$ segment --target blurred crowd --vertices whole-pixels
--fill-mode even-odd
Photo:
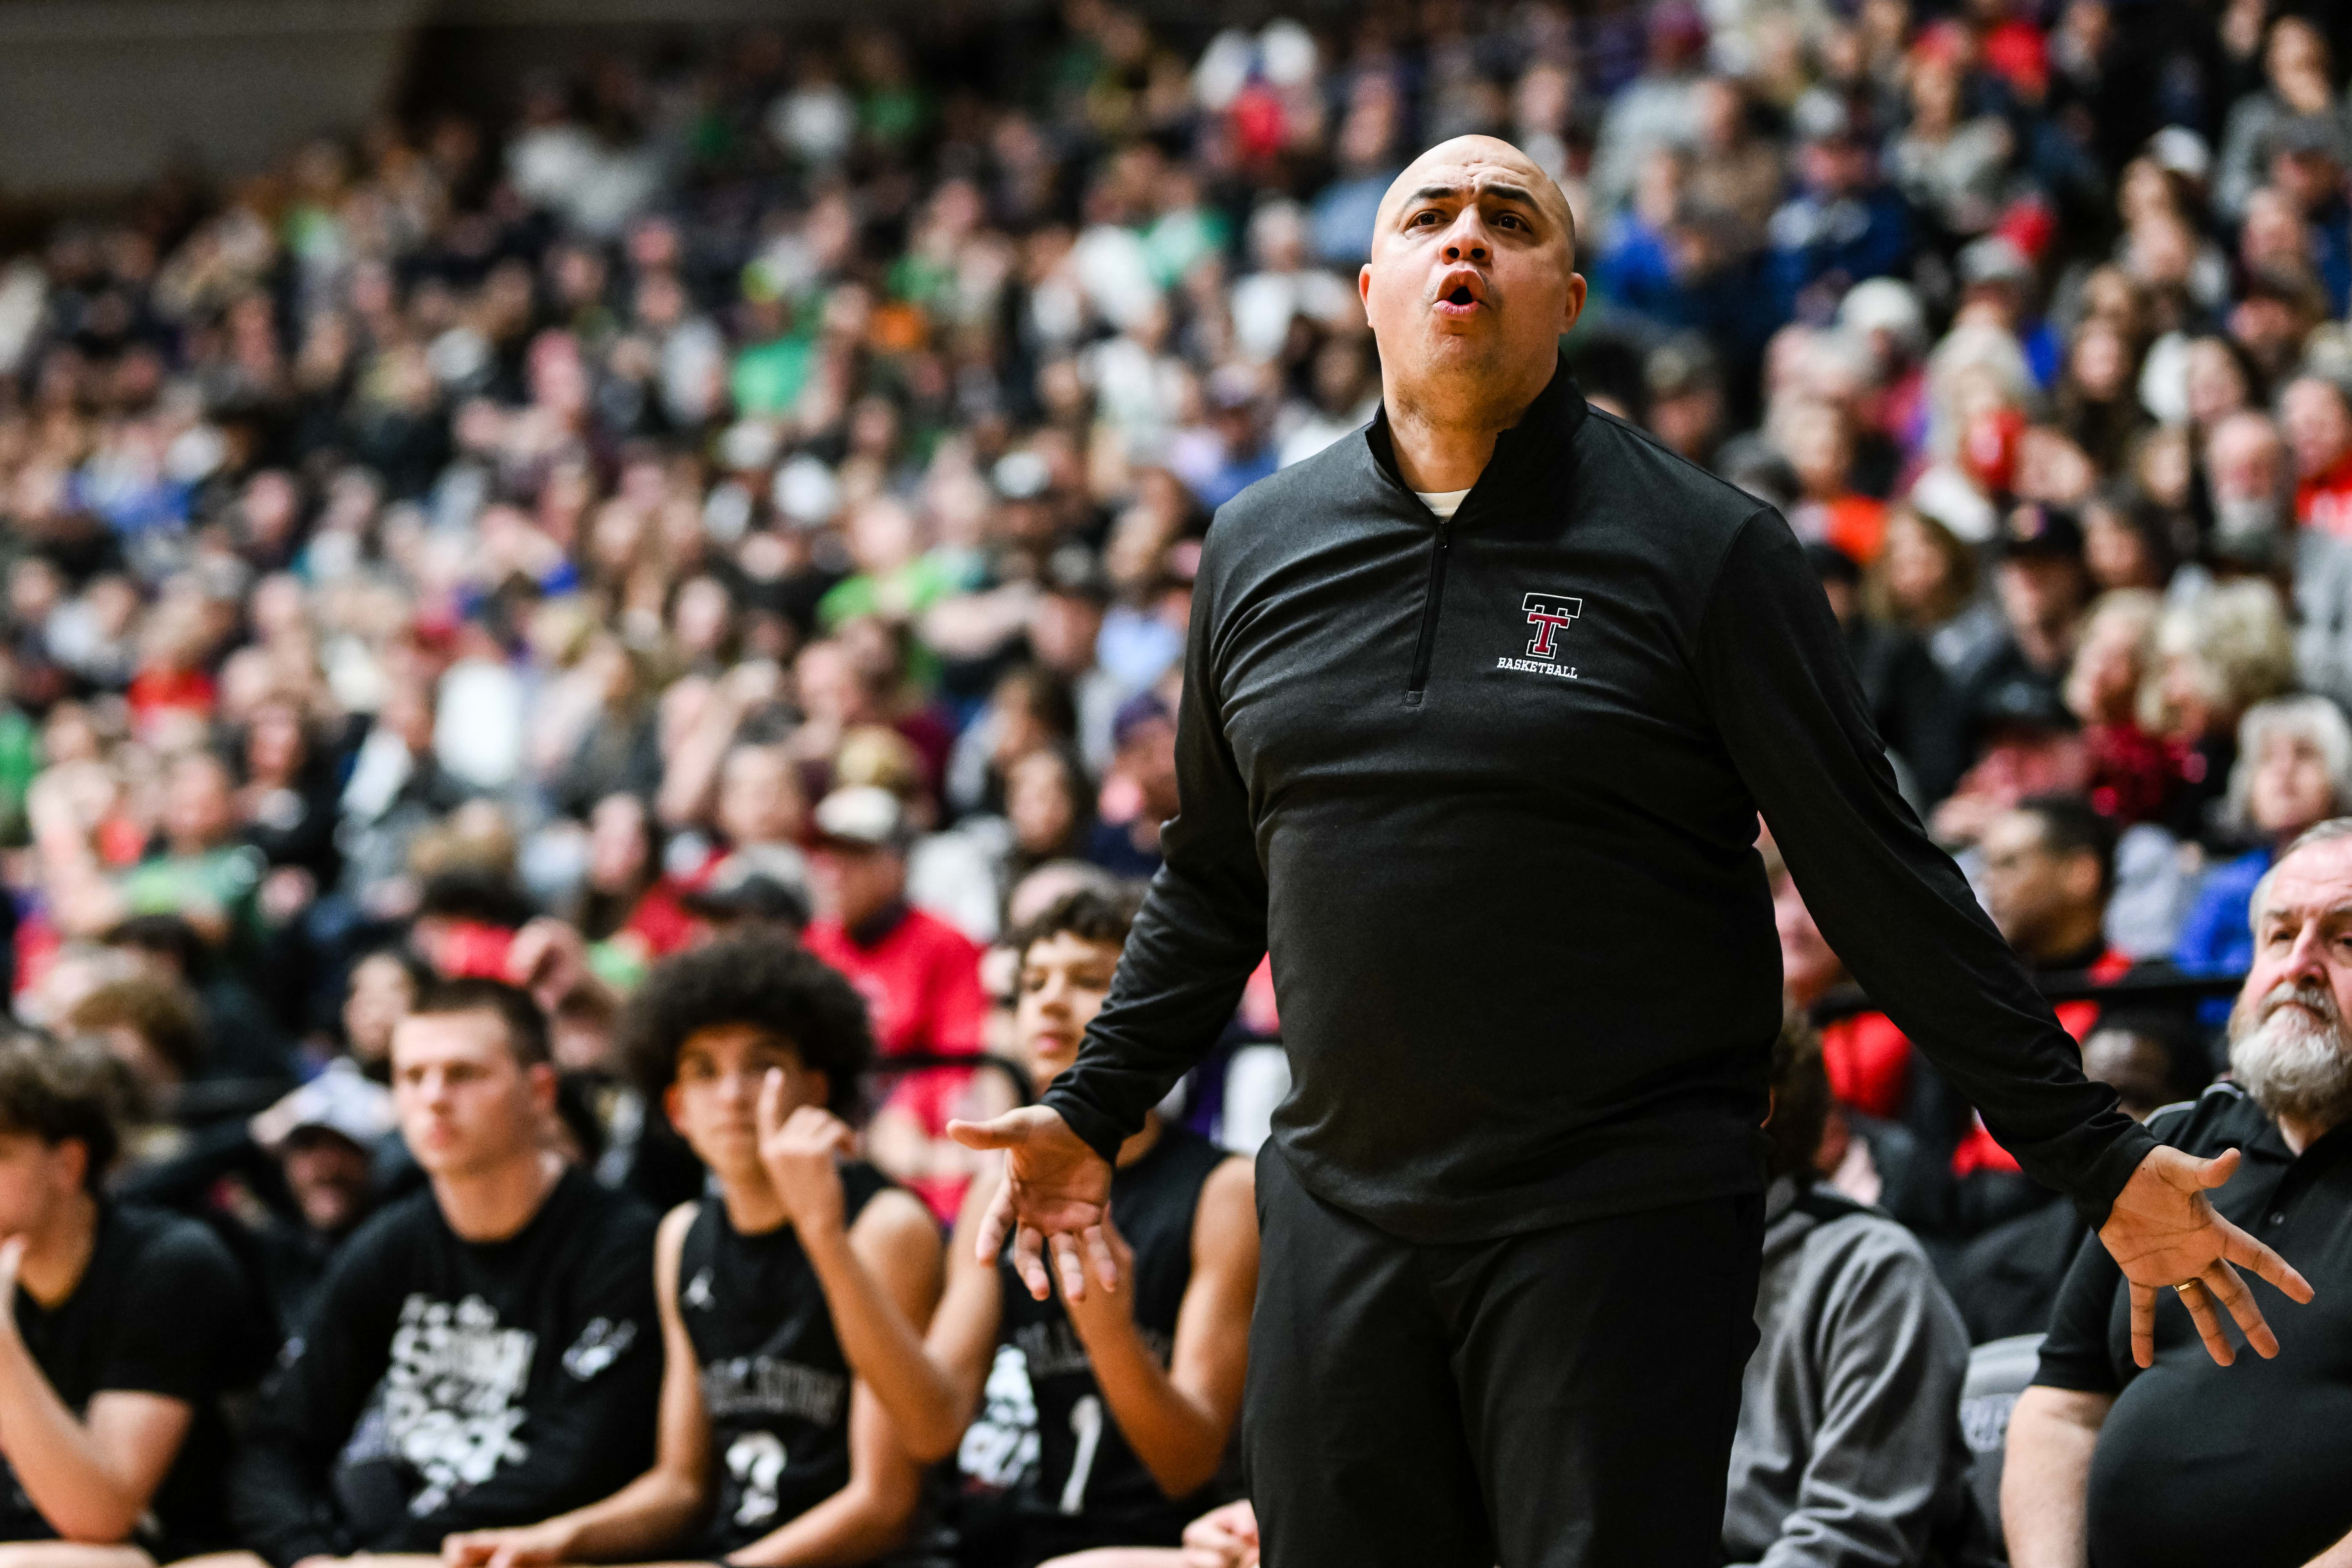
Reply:
[[[1148,878],[1174,799],[1172,712],[1202,536],[1223,500],[1366,423],[1381,380],[1353,284],[1385,186],[1421,147],[1470,131],[1513,140],[1569,193],[1592,303],[1562,348],[1586,397],[1780,508],[1810,550],[1904,790],[2022,955],[2063,991],[2160,976],[2215,982],[2065,1003],[2087,1064],[2142,1115],[2213,1078],[2254,885],[2287,842],[2352,804],[2352,109],[2344,89],[2352,12],[2259,0],[1682,0],[1584,6],[1435,0],[1214,32],[1076,0],[1051,16],[902,31],[751,32],[700,48],[526,79],[505,112],[385,118],[224,184],[174,176],[0,267],[0,852],[8,997],[22,1022],[104,1042],[142,1091],[117,1187],[256,1226],[281,1313],[298,1322],[337,1237],[406,1180],[383,1084],[392,1031],[423,984],[475,976],[526,988],[549,1020],[564,1148],[586,1170],[665,1203],[700,1190],[700,1168],[619,1062],[614,1021],[653,965],[730,931],[794,937],[858,987],[880,1052],[866,1151],[949,1222],[979,1165],[942,1129],[1019,1095],[1007,931],[1068,893]],[[1820,1020],[1830,1089],[1816,1173],[1921,1237],[1978,1341],[2040,1326],[2081,1233],[1858,993],[1775,868],[1789,994]],[[1248,1151],[1283,1089],[1277,1000],[1265,971],[1170,1114]],[[938,1067],[984,1052],[1016,1074]]]

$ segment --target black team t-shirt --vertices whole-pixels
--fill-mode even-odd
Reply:
[[[63,1402],[79,1417],[98,1394],[120,1391],[159,1394],[188,1404],[194,1413],[191,1426],[133,1539],[161,1561],[231,1544],[220,1489],[226,1442],[218,1400],[224,1391],[251,1381],[266,1364],[270,1346],[249,1283],[218,1237],[195,1219],[100,1201],[92,1255],[74,1290],[53,1308],[44,1308],[19,1285],[14,1301],[16,1323],[33,1359]],[[37,1510],[11,1469],[0,1508],[0,1541],[54,1540],[58,1531]]]
[[[1035,1454],[994,1508],[979,1497],[967,1499],[978,1543],[973,1561],[1023,1568],[1069,1552],[1102,1546],[1176,1546],[1184,1524],[1220,1499],[1213,1487],[1187,1499],[1169,1499],[1128,1443],[1094,1378],[1091,1363],[1057,1294],[1037,1302],[1011,1268],[1008,1245],[999,1266],[1002,1308],[999,1363],[989,1388],[991,1412],[1000,1405],[999,1378],[1016,1375],[1004,1352],[1012,1352],[1027,1386]],[[1228,1152],[1193,1133],[1169,1126],[1141,1158],[1114,1173],[1110,1201],[1116,1225],[1134,1252],[1134,1313],[1138,1330],[1162,1367],[1169,1364],[1183,1297],[1191,1282],[1194,1223],[1203,1185]]]
[[[240,1541],[281,1568],[310,1554],[436,1551],[449,1532],[531,1523],[603,1498],[641,1473],[651,1461],[662,1357],[651,1270],[655,1219],[641,1205],[568,1169],[527,1226],[503,1242],[468,1243],[450,1230],[428,1188],[393,1204],[353,1236],[324,1280],[307,1339],[289,1345],[287,1365],[266,1393],[232,1472],[230,1498]]]
[[[711,1427],[712,1506],[696,1552],[719,1558],[770,1533],[844,1489],[851,1479],[848,1429],[852,1377],[814,1270],[789,1224],[755,1236],[736,1231],[718,1196],[705,1198],[682,1243],[678,1275],[680,1314],[694,1347],[703,1399]],[[891,1184],[872,1166],[856,1163],[843,1167],[845,1220],[852,1225],[872,1197]]]
[[[2241,1148],[2243,1163],[2230,1183],[2208,1194],[2220,1214],[2272,1247],[2314,1285],[2315,1301],[2299,1307],[2249,1270],[2240,1270],[2281,1342],[2275,1360],[2254,1356],[2233,1324],[2227,1331],[2240,1352],[2230,1368],[2213,1363],[2174,1291],[2158,1291],[2155,1365],[2143,1371],[2130,1356],[2128,1292],[2117,1266],[2095,1237],[2084,1242],[2064,1280],[2041,1355],[2037,1384],[2115,1396],[2098,1437],[2088,1483],[2087,1540],[2092,1568],[2298,1568],[2352,1531],[2352,1125],[2339,1126],[2294,1155],[2266,1115],[2233,1084],[2218,1083],[2189,1106],[2158,1113],[2148,1125],[2161,1142],[2204,1159]]]

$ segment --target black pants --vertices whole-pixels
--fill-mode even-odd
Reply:
[[[1470,1244],[1405,1243],[1308,1194],[1269,1142],[1256,1162],[1263,1263],[1252,1330],[1244,1427],[1244,1458],[1269,1568],[1710,1568],[1719,1562],[1725,1488],[1745,1364],[1759,1338],[1753,1320],[1763,1229],[1761,1195],[1715,1199]]]

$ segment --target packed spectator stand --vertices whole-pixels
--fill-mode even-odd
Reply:
[[[233,178],[164,178],[0,263],[0,826],[9,1004],[27,1031],[101,1044],[124,1079],[115,1197],[202,1218],[298,1342],[342,1237],[420,1182],[385,1091],[394,1027],[431,986],[487,978],[529,992],[559,1076],[547,1136],[586,1179],[663,1209],[704,1191],[704,1170],[620,1050],[628,999],[662,962],[730,934],[803,945],[856,986],[874,1037],[859,1152],[949,1228],[989,1163],[943,1132],[1036,1092],[1012,1022],[1021,954],[999,940],[1068,898],[1149,879],[1175,800],[1173,716],[1201,542],[1222,502],[1364,425],[1381,384],[1355,285],[1383,190],[1419,148],[1468,131],[1512,140],[1570,195],[1592,303],[1561,347],[1584,396],[1782,510],[1813,561],[1903,790],[2135,1116],[2196,1096],[2229,1068],[2222,1026],[2253,954],[2248,900],[2286,845],[2352,805],[2352,10],[2263,0],[1847,0],[1389,5],[1223,29],[1075,0],[1051,16],[758,30],[520,80],[495,114],[424,101]],[[1915,1320],[1956,1348],[2042,1331],[2084,1234],[1847,978],[1765,837],[1790,1005],[1819,1030],[1819,1140],[1779,1173],[1901,1224],[1872,1243],[1951,1300]],[[1223,1038],[1165,1110],[1171,1124],[1250,1153],[1285,1086],[1277,997],[1263,967]],[[0,1094],[5,1132],[51,1131]]]

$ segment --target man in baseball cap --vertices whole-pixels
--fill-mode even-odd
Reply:
[[[976,1052],[986,1003],[978,982],[979,948],[953,927],[907,901],[907,858],[913,837],[899,797],[877,785],[856,785],[835,790],[822,800],[814,812],[816,843],[812,858],[818,913],[803,936],[806,946],[856,981],[873,1009],[877,1046],[884,1056],[913,1051]]]
[[[877,785],[854,785],[836,789],[821,801],[814,816],[817,839],[812,861],[820,910],[802,938],[811,952],[848,976],[868,1003],[877,1050],[884,1058],[913,1053],[978,1054],[989,1004],[979,979],[982,949],[950,923],[912,905],[908,900],[908,857],[914,837],[900,797]],[[962,1068],[906,1074],[886,1082],[890,1107],[905,1108],[928,1140],[940,1141],[968,1073]],[[958,1171],[894,1170],[944,1221],[953,1220],[968,1179]]]
[[[390,1090],[366,1077],[352,1058],[339,1058],[325,1070],[255,1116],[247,1125],[255,1147],[275,1163],[289,1201],[254,1230],[265,1283],[285,1333],[298,1338],[305,1331],[320,1284],[343,1240],[373,1213],[382,1194],[376,1172],[377,1153],[397,1125]]]
[[[751,846],[726,857],[701,885],[682,894],[679,905],[719,933],[754,926],[772,927],[796,938],[811,919],[811,906],[801,872],[803,862],[796,853],[777,853],[778,847]]]

